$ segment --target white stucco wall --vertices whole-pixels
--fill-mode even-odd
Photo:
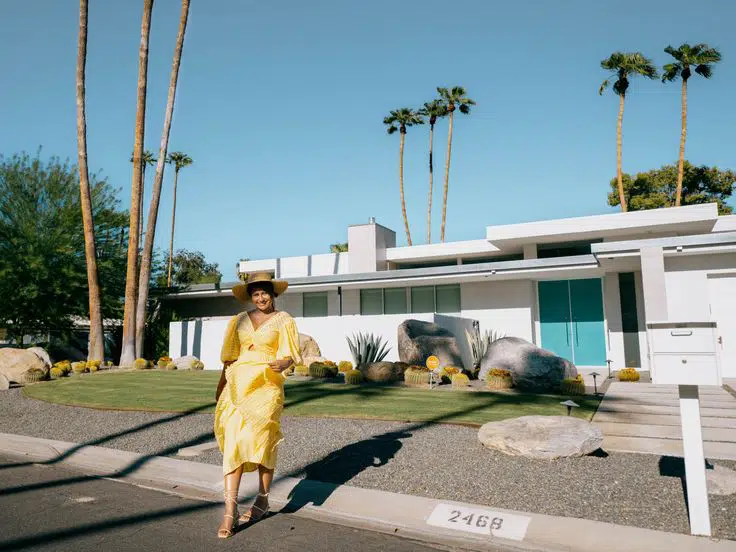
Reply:
[[[736,272],[736,254],[726,254],[714,255],[707,255],[673,256],[665,258],[665,274],[668,316],[670,320],[697,321],[711,319],[709,294],[707,278],[709,274]]]
[[[481,332],[488,330],[499,332],[507,336],[519,337],[533,342],[533,306],[536,301],[533,282],[529,280],[511,280],[507,281],[469,283],[461,284],[461,316],[478,320]]]
[[[603,279],[603,300],[607,334],[606,338],[607,350],[607,359],[612,360],[612,368],[621,367],[625,366],[624,337],[622,326],[621,304],[618,273],[607,273]]]

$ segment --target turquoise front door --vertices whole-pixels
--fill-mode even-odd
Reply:
[[[539,295],[541,338],[541,346],[580,366],[605,366],[606,356],[605,331],[601,279],[584,279],[582,280],[571,280],[539,282]]]

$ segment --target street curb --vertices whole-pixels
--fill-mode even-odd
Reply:
[[[529,520],[526,533],[522,541],[463,532],[427,524],[427,520],[439,504],[448,505],[464,510],[492,510],[484,506],[412,496],[369,489],[277,476],[270,493],[273,507],[282,507],[291,501],[297,506],[296,515],[331,523],[380,532],[426,542],[480,551],[491,551],[503,547],[511,550],[557,552],[736,552],[736,542],[671,533],[582,519],[551,516],[493,508],[493,512],[517,520]],[[219,466],[166,457],[150,456],[108,448],[9,434],[0,433],[0,454],[32,462],[69,467],[90,475],[115,479],[201,500],[220,501],[223,488],[222,471]],[[239,496],[244,500],[254,497],[258,491],[255,478],[245,478]]]

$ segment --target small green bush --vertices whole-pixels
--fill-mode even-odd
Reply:
[[[345,372],[345,384],[356,385],[362,383],[363,379],[363,374],[358,370],[352,369]]]

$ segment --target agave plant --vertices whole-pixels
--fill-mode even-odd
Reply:
[[[352,338],[346,337],[347,341],[356,366],[382,361],[386,357],[390,350],[382,337],[360,332]]]
[[[466,338],[470,347],[473,361],[473,367],[472,376],[476,378],[480,370],[482,360],[486,355],[490,344],[504,336],[500,332],[486,330],[482,336],[478,327],[474,327],[473,331],[465,330]]]

